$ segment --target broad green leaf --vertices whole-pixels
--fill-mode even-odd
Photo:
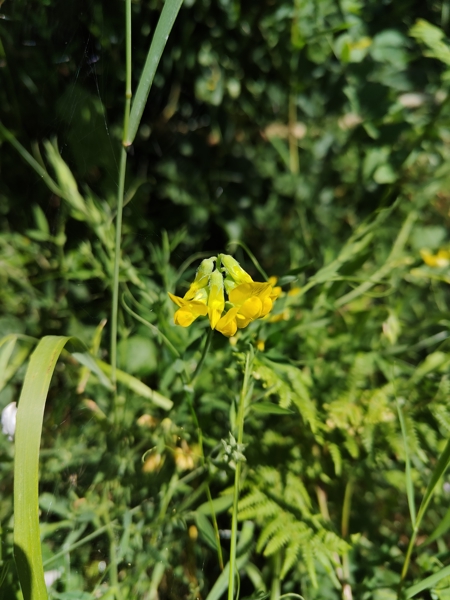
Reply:
[[[201,536],[214,551],[217,547],[217,543],[214,529],[205,514],[200,512],[195,512],[195,521]]]
[[[214,510],[215,514],[219,514],[229,509],[233,502],[233,494],[227,494],[227,495],[219,497],[215,499],[210,503],[209,501],[204,503],[197,508],[196,512],[201,513],[207,515],[211,515],[211,504]]]

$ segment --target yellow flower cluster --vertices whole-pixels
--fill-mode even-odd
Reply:
[[[232,257],[223,253],[218,256],[203,260],[189,289],[183,298],[168,293],[171,299],[179,308],[174,315],[175,324],[185,327],[189,326],[200,316],[208,315],[211,327],[228,337],[233,336],[239,328],[244,328],[251,322],[267,315],[272,309],[274,302],[281,292],[281,287],[275,287],[269,283],[254,282],[248,273],[242,269],[238,262]],[[227,292],[228,300],[224,299]]]

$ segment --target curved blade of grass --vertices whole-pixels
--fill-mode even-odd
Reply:
[[[0,134],[1,138],[7,141],[12,145],[22,158],[24,160],[28,163],[41,178],[51,191],[57,195],[57,196],[64,197],[63,193],[57,184],[48,173],[18,141],[12,133],[0,122]]]
[[[448,440],[444,449],[433,472],[431,479],[428,485],[417,515],[417,524],[419,524],[423,518],[429,503],[439,481],[447,469],[450,463],[450,440]]]
[[[168,38],[183,1],[184,0],[166,0],[159,19],[152,41],[131,109],[128,126],[128,130],[124,145],[128,146],[132,144],[136,135],[148,97],[155,73]]]
[[[450,463],[450,440],[448,440],[446,445],[438,460],[437,464],[435,468],[420,505],[413,531],[408,547],[401,575],[401,580],[403,581],[407,574],[412,552],[421,522],[425,514],[434,492],[441,478],[447,469]]]
[[[41,339],[31,356],[19,401],[16,419],[14,478],[14,555],[24,600],[48,600],[44,578],[39,527],[38,480],[39,452],[42,428],[44,409],[48,391],[56,363],[65,345],[70,341],[82,348],[82,343],[74,338],[59,336],[47,336]]]
[[[412,598],[419,593],[426,589],[433,587],[441,580],[446,577],[450,576],[450,566],[447,566],[436,573],[426,578],[420,582],[410,587],[405,590],[405,598],[408,599]]]
[[[446,533],[450,528],[450,507],[443,518],[435,529],[430,535],[423,543],[422,545],[425,546],[430,544]]]
[[[409,451],[407,434],[405,421],[402,409],[400,405],[399,399],[397,399],[397,407],[403,440],[405,451],[405,462],[406,488],[412,526],[415,527],[416,517],[416,511],[414,497],[414,487],[411,474],[410,454]]]

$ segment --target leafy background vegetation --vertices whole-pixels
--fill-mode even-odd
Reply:
[[[174,402],[170,412],[157,407],[138,390],[120,384],[115,404],[106,383],[67,355],[57,366],[46,407],[40,462],[40,514],[45,570],[59,573],[50,593],[53,598],[219,599],[226,590],[208,496],[210,488],[224,562],[228,561],[233,470],[227,453],[242,381],[245,348],[255,347],[249,412],[246,417],[238,560],[241,598],[267,593],[273,600],[290,591],[309,599],[393,599],[399,597],[398,587],[412,533],[411,499],[419,505],[450,432],[448,327],[450,143],[448,2],[295,0],[256,2],[189,0],[182,7],[162,59],[128,163],[122,249],[119,367]],[[0,409],[18,398],[33,338],[49,334],[76,335],[107,363],[113,238],[125,75],[123,6],[97,2],[3,1],[0,25],[0,120],[23,145],[48,167],[66,196],[53,194],[4,138],[0,147],[0,387]],[[254,324],[231,341],[216,333],[193,392],[187,389],[182,374],[195,372],[208,324],[198,321],[187,330],[174,327],[167,291],[186,290],[202,257],[231,251],[255,279],[262,279],[241,242],[249,248],[268,275],[277,276],[284,291],[269,319]],[[409,586],[449,565],[449,484],[444,475],[439,482],[414,544],[406,580]],[[21,598],[12,558],[13,443],[0,437],[2,564],[9,564],[0,598]],[[133,3],[133,85],[135,89],[162,3],[150,0]],[[449,581],[443,578],[418,598],[449,598]],[[71,189],[58,154],[70,168],[81,195]],[[157,327],[180,354],[177,359],[152,326]],[[145,321],[135,320],[127,305]]]

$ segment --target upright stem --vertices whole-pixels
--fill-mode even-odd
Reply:
[[[111,320],[111,377],[113,385],[116,386],[117,354],[117,331],[118,311],[119,289],[119,277],[121,249],[122,221],[127,155],[124,145],[121,150],[117,204],[116,230],[114,256],[113,286]],[[125,22],[126,36],[126,78],[125,101],[123,132],[122,138],[123,142],[127,139],[129,123],[130,107],[132,94],[131,87],[131,71],[132,67],[131,60],[131,0],[126,0],[126,18]]]
[[[350,478],[346,486],[342,513],[341,528],[341,533],[343,538],[346,539],[349,534],[349,525],[351,506],[351,501],[353,490],[353,480]],[[344,552],[342,559],[343,580],[342,585],[342,600],[352,600],[353,597],[352,590],[350,583],[350,571],[349,556],[348,552]]]
[[[279,600],[280,598],[281,584],[280,580],[281,562],[281,550],[278,550],[273,556],[273,571],[272,576],[271,591],[270,600]]]
[[[118,311],[119,283],[119,272],[121,252],[121,244],[122,218],[126,164],[127,157],[126,150],[122,147],[121,154],[117,203],[116,231],[114,257],[113,286],[112,308],[111,315],[111,378],[114,387],[116,384],[117,354],[117,333]]]
[[[205,342],[203,347],[202,354],[194,372],[190,382],[190,386],[194,387],[195,382],[201,371],[212,340],[213,330],[209,329]]]
[[[234,600],[234,588],[236,565],[237,528],[239,494],[241,471],[241,461],[237,461],[235,474],[233,506],[231,536],[231,545],[230,550],[228,600]],[[253,355],[250,350],[246,356],[244,379],[239,401],[237,420],[237,429],[238,427],[237,442],[238,446],[243,442],[243,437],[245,410]]]

